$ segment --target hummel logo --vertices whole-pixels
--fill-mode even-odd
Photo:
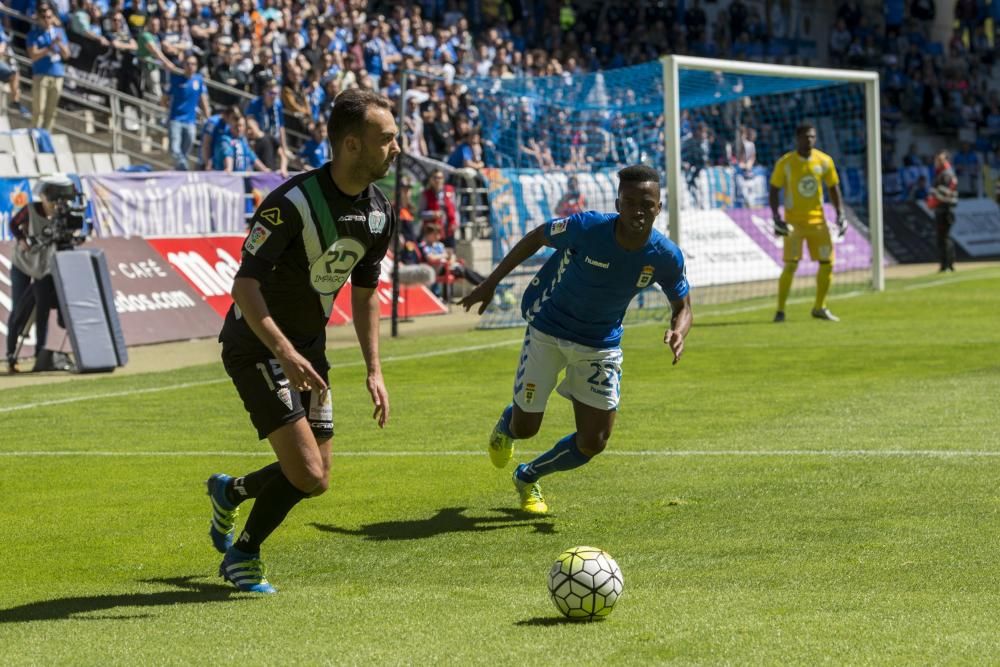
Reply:
[[[585,260],[586,263],[596,267],[604,269],[608,269],[610,265],[610,262],[600,262],[592,259],[586,255]]]

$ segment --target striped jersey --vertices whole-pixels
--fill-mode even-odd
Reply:
[[[335,184],[330,174],[330,162],[321,167],[295,176],[268,194],[253,215],[243,248],[241,265],[235,276],[253,278],[259,281],[269,312],[281,330],[296,347],[315,347],[325,340],[325,329],[337,295],[348,279],[357,287],[373,288],[377,286],[383,260],[396,225],[394,213],[384,193],[372,183],[357,196],[345,195]],[[219,339],[225,343],[263,347],[234,304],[227,314]]]
[[[637,250],[626,250],[619,245],[614,235],[619,215],[586,211],[545,223],[546,244],[557,249],[537,273],[522,297],[522,314],[529,324],[543,333],[591,347],[604,349],[619,346],[623,330],[622,323],[629,304],[638,293],[657,282],[671,302],[683,299],[689,292],[683,255],[678,246],[654,228],[645,245]]]
[[[810,156],[804,159],[797,151],[789,152],[782,156],[776,164],[770,179],[770,186],[784,190],[785,221],[791,224],[819,224],[825,222],[823,210],[823,185],[831,188],[839,184],[839,177],[832,158],[818,149],[812,149]]]

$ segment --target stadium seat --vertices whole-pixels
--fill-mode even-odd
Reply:
[[[5,114],[0,117],[0,131],[5,132],[9,132],[11,129],[9,119]]]
[[[55,156],[56,162],[59,172],[68,173],[76,173],[76,165],[74,155],[70,152],[64,152],[56,151]]]
[[[17,155],[33,156],[35,152],[34,144],[31,136],[25,133],[24,133],[10,135],[13,146],[13,152]]]
[[[51,138],[54,151],[56,154],[63,153],[72,153],[72,148],[68,136],[64,134],[52,134]]]
[[[17,172],[12,155],[8,153],[0,153],[0,176],[16,176]]]
[[[111,155],[106,153],[93,153],[92,157],[94,169],[94,173],[103,174],[112,172],[116,169],[113,165]]]
[[[92,154],[88,153],[75,153],[76,173],[80,175],[90,175],[96,172]]]
[[[10,135],[4,134],[0,134],[0,153],[13,153],[13,145],[12,140]]]
[[[131,165],[130,159],[128,155],[123,153],[112,153],[111,158],[112,164],[115,170],[122,169]]]
[[[55,155],[48,153],[38,153],[35,157],[36,166],[38,174],[50,174],[58,171]]]
[[[35,155],[32,153],[28,154],[20,153],[15,153],[13,157],[16,173],[21,176],[35,175],[37,172],[35,161]]]

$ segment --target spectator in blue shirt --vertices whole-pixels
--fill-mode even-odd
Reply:
[[[170,152],[176,170],[186,171],[188,167],[188,155],[195,141],[196,131],[197,112],[200,107],[206,120],[210,115],[207,90],[203,76],[198,72],[199,62],[197,56],[190,54],[185,57],[183,70],[172,65],[169,69],[171,72],[169,98],[164,98],[165,103],[169,102],[169,130]]]
[[[199,134],[200,150],[198,169],[201,170],[208,169],[211,165],[214,154],[214,149],[212,139],[217,128],[221,125],[227,124],[224,118],[224,113],[218,113],[210,116],[206,119]]]
[[[454,150],[449,156],[447,160],[448,164],[455,168],[468,168],[479,170],[485,166],[482,160],[482,151],[481,140],[478,132],[474,130],[469,130],[465,136],[465,138]]]
[[[274,164],[267,165],[273,170],[278,169],[282,174],[287,173],[288,158],[289,154],[284,123],[284,110],[280,97],[281,89],[277,81],[272,79],[263,88],[263,94],[250,102],[245,109],[249,135],[259,142],[261,135],[268,138],[273,145],[275,155],[277,159]]]
[[[52,131],[56,113],[63,86],[65,72],[64,60],[71,56],[65,31],[57,25],[55,10],[48,4],[39,4],[38,16],[41,26],[33,29],[28,33],[26,41],[28,55],[32,62],[32,126]]]
[[[201,134],[201,149],[203,169],[214,169],[214,157],[219,146],[231,138],[231,129],[234,119],[243,115],[238,105],[232,105],[225,108],[220,114],[214,115],[204,124]]]
[[[240,115],[231,121],[232,136],[222,141],[218,147],[213,162],[213,167],[217,170],[228,172],[263,171],[271,171],[261,161],[251,148],[246,137],[246,119]]]
[[[299,154],[303,170],[318,168],[320,167],[331,159],[331,152],[326,136],[326,129],[323,123],[318,122],[314,122],[309,125],[310,138],[304,145]]]

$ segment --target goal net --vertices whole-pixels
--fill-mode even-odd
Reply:
[[[843,198],[851,224],[844,239],[835,239],[835,275],[830,295],[881,286],[881,211],[879,198],[868,194],[880,192],[877,74],[787,67],[671,56],[638,66],[577,76],[465,80],[465,106],[481,129],[486,163],[500,166],[484,170],[494,231],[493,258],[495,264],[527,232],[546,221],[582,210],[614,211],[618,169],[640,162],[656,167],[664,174],[664,209],[655,226],[677,242],[685,253],[694,302],[704,304],[773,299],[782,265],[782,242],[772,234],[767,184],[776,160],[795,147],[794,129],[805,120],[817,127],[817,148],[832,156],[838,170]],[[544,252],[505,279],[479,326],[483,328],[522,326],[519,297],[545,258]],[[665,318],[670,308],[656,286],[639,294],[625,319]],[[804,251],[792,292],[792,303],[813,291],[817,266]]]

